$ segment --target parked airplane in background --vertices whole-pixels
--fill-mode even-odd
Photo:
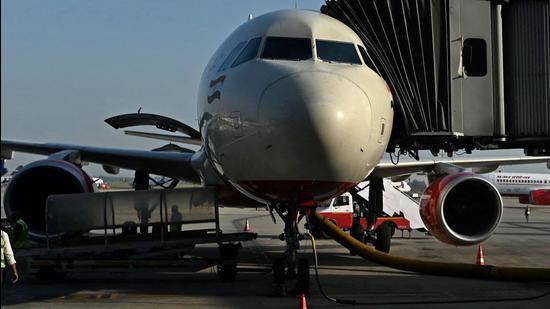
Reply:
[[[185,135],[134,132],[130,134],[182,143],[201,145],[200,150],[154,151],[103,148],[75,145],[34,143],[2,140],[2,152],[15,151],[49,155],[48,159],[29,164],[15,177],[7,188],[4,203],[7,214],[18,211],[28,223],[34,238],[43,236],[44,203],[49,194],[91,192],[91,179],[79,168],[82,161],[103,164],[106,171],[114,172],[118,168],[127,168],[146,174],[161,175],[218,187],[219,203],[228,206],[267,204],[272,212],[279,214],[285,223],[286,258],[289,274],[296,270],[299,239],[297,220],[299,211],[341,194],[368,178],[372,197],[368,204],[377,207],[382,202],[383,178],[397,175],[436,171],[441,177],[429,186],[421,202],[422,216],[427,227],[439,240],[456,245],[476,244],[488,238],[499,223],[502,211],[502,201],[496,188],[487,180],[474,174],[458,171],[446,163],[467,167],[490,165],[546,162],[550,157],[522,157],[485,160],[428,161],[397,164],[380,163],[389,141],[393,120],[393,98],[387,83],[366,65],[369,55],[357,34],[338,20],[315,11],[285,10],[271,13],[255,18],[238,27],[221,45],[207,65],[201,79],[197,105],[200,131],[167,117],[141,113],[118,116],[105,120],[116,128],[147,124]],[[468,228],[464,229],[464,222],[469,222]],[[477,220],[470,220],[473,212]]]
[[[92,177],[92,180],[95,185],[96,185],[97,189],[104,189],[102,190],[110,189],[111,187],[109,183],[105,182],[102,178],[98,177]]]
[[[17,173],[24,167],[20,165],[21,166],[17,166],[15,170],[8,174],[6,173],[8,172],[7,169],[6,169],[4,174],[1,177],[1,182],[4,186],[4,184],[8,184],[16,173]],[[3,159],[2,161],[4,161]]]
[[[392,181],[391,184],[393,187],[404,193],[410,192],[411,190],[411,188],[406,181],[402,181],[396,182]]]
[[[550,173],[545,174],[527,173],[495,172],[496,173],[480,174],[480,176],[490,181],[497,188],[501,195],[506,196],[518,196],[520,203],[538,205],[550,205]]]
[[[7,175],[5,176],[1,176],[1,183],[2,185],[6,184],[10,181],[12,176],[11,175]]]
[[[151,189],[155,188],[159,189],[163,188],[164,189],[173,189],[179,182],[178,178],[171,177],[159,176],[155,176],[149,175],[146,188]],[[132,188],[136,189],[136,183],[137,185],[140,181],[136,178],[135,177],[131,184]]]
[[[0,161],[0,175],[3,176],[8,172],[7,168],[5,168],[5,161],[6,160],[2,159]]]

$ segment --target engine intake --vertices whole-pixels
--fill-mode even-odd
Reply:
[[[4,197],[4,207],[7,217],[11,219],[15,213],[20,216],[27,224],[29,228],[29,235],[33,239],[39,241],[45,239],[45,206],[48,195],[61,194],[86,193],[94,191],[92,181],[88,175],[79,167],[67,161],[55,160],[40,160],[27,165],[14,176],[7,186]]]
[[[472,173],[461,173],[440,178],[429,185],[422,197],[420,205],[420,215],[429,231],[437,238],[443,242],[455,245],[472,245],[477,244],[490,237],[498,225],[502,216],[503,206],[501,197],[497,189],[488,181]]]

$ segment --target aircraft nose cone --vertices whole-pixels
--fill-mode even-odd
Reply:
[[[285,77],[267,87],[261,97],[258,117],[264,126],[260,129],[261,140],[265,147],[262,156],[268,171],[275,179],[286,179],[293,176],[297,180],[309,181],[356,182],[363,180],[369,170],[367,153],[371,128],[373,122],[370,102],[366,93],[357,85],[343,76],[326,72],[304,72]]]

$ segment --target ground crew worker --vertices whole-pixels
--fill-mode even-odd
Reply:
[[[526,220],[527,224],[529,221],[530,209],[531,208],[527,206],[525,209],[524,215],[525,215]]]
[[[358,201],[353,201],[353,215],[352,228],[350,233],[352,237],[356,238],[358,240],[363,242],[363,228],[361,224],[362,213],[361,210],[360,205],[356,202]]]
[[[2,229],[1,234],[1,278],[0,280],[3,284],[3,279],[5,275],[6,269],[6,264],[10,266],[11,268],[12,279],[12,283],[16,283],[19,278],[16,266],[16,262],[14,258],[14,254],[10,243],[9,236]]]
[[[177,232],[181,231],[181,226],[182,226],[181,222],[183,219],[182,214],[180,213],[177,205],[173,205],[171,208],[172,213],[171,216],[171,220],[170,218],[171,223],[169,226],[169,232]]]
[[[31,242],[29,238],[29,230],[27,225],[24,220],[23,220],[19,217],[14,217],[15,221],[14,233],[14,237],[13,248],[17,248],[16,249],[29,247],[31,244]]]
[[[148,207],[148,203],[146,202],[139,201],[135,203],[134,208],[135,208],[137,213],[137,217],[140,223],[140,234],[147,234],[148,232],[148,227],[149,219],[151,216]]]

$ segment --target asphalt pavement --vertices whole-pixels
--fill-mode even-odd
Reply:
[[[266,209],[243,209],[221,208],[221,228],[225,233],[243,230],[246,218],[258,236],[256,240],[243,243],[238,266],[243,269],[234,283],[221,282],[217,276],[215,265],[211,262],[217,258],[217,245],[198,245],[191,253],[196,259],[190,259],[191,266],[176,270],[117,270],[103,271],[95,270],[71,273],[63,281],[45,282],[24,274],[20,283],[2,285],[1,303],[8,308],[95,308],[99,307],[130,308],[298,308],[299,298],[294,296],[280,297],[273,296],[272,275],[269,269],[273,259],[283,254],[285,244],[277,238],[283,227],[281,220],[274,224]],[[396,308],[462,308],[466,306],[477,308],[550,308],[550,283],[532,282],[497,281],[433,276],[405,272],[377,265],[352,255],[333,240],[321,239],[317,243],[320,279],[324,292],[332,297],[357,301],[371,307]],[[550,268],[550,207],[533,208],[527,224],[522,210],[514,199],[504,199],[506,207],[501,225],[493,236],[482,244],[486,263],[490,265]],[[475,263],[477,247],[456,247],[441,243],[425,233],[414,231],[409,239],[407,231],[402,239],[399,230],[392,240],[391,254],[427,260]],[[322,308],[347,307],[327,300],[322,296],[311,268],[311,292],[307,300],[308,308]],[[300,254],[313,261],[310,241],[303,240]],[[287,286],[292,290],[292,282]]]

